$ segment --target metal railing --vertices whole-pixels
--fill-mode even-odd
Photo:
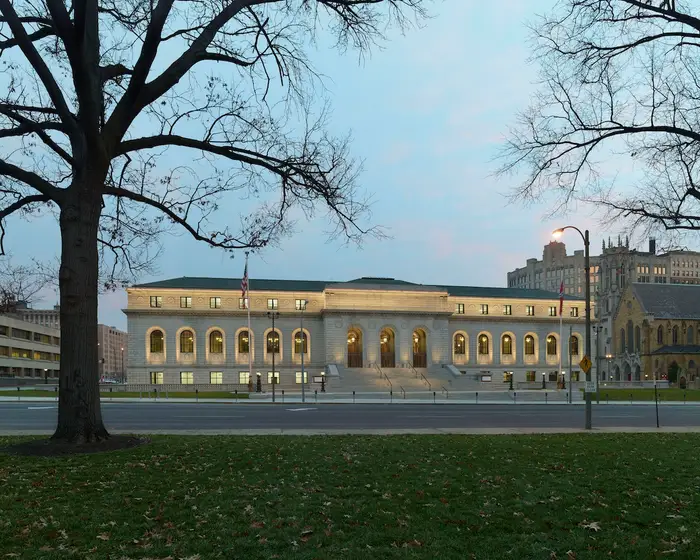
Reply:
[[[374,365],[379,374],[379,377],[382,378],[387,381],[389,385],[390,391],[393,391],[393,385],[386,373],[384,373],[379,365],[375,363]]]
[[[446,399],[449,399],[449,390],[444,386],[442,386],[442,393],[446,395]]]
[[[414,374],[416,378],[422,378],[423,381],[427,384],[428,390],[432,390],[432,388],[431,384],[428,380],[423,374],[423,373],[417,371],[413,364],[409,363],[406,365],[408,365]]]

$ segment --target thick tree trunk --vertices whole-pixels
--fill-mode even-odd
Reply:
[[[59,223],[62,237],[61,265],[59,274],[61,339],[58,424],[52,439],[66,442],[86,443],[107,439],[109,435],[103,424],[100,406],[97,337],[98,301],[98,272],[99,266],[97,238],[101,206],[101,199],[93,193],[94,189],[74,189],[77,185],[70,188],[76,194],[62,205]]]

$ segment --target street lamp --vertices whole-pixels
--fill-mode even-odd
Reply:
[[[544,371],[542,374],[542,389],[546,389],[546,374]]]
[[[48,368],[44,368],[44,374],[45,384],[48,384]]]
[[[267,315],[272,321],[273,346],[272,359],[272,400],[274,404],[276,396],[275,389],[276,382],[275,361],[275,354],[279,347],[279,337],[276,332],[275,327],[275,319],[279,317],[281,313],[274,311],[276,312],[268,312]]]
[[[584,242],[584,257],[585,279],[585,311],[586,315],[585,324],[586,333],[585,350],[586,357],[590,360],[591,350],[591,303],[590,280],[590,250],[589,231],[585,229],[585,233],[575,226],[567,226],[554,230],[553,236],[559,239],[565,230],[570,229],[577,231],[581,236]],[[591,399],[591,394],[585,390],[585,429],[590,430],[592,426]],[[591,382],[590,367],[586,373],[586,381]]]

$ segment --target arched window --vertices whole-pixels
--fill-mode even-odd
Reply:
[[[642,352],[641,351],[641,330],[639,326],[636,326],[634,330],[635,346],[635,351],[638,353]]]
[[[621,327],[620,332],[620,340],[619,342],[620,352],[623,353],[626,351],[625,336],[625,329]]]
[[[479,355],[489,355],[489,340],[487,335],[483,334],[479,336],[478,343],[478,351]]]
[[[466,355],[466,347],[465,338],[463,334],[456,334],[454,337],[454,355]]]
[[[573,357],[579,354],[579,341],[577,336],[572,335],[569,342],[570,346],[570,353]]]
[[[694,331],[692,326],[689,326],[687,330],[687,344],[691,345],[694,344]]]
[[[221,331],[215,330],[210,333],[209,337],[210,353],[215,354],[223,354],[223,336]]]
[[[302,332],[296,331],[294,339],[294,350],[295,354],[308,353],[308,338],[306,332],[300,333]],[[303,353],[302,350],[302,345],[303,347]]]
[[[164,353],[164,333],[160,330],[155,330],[150,333],[150,353]]]
[[[552,356],[557,356],[557,340],[553,335],[549,335],[546,340],[546,347],[547,355]]]
[[[510,335],[503,335],[502,338],[501,353],[504,355],[512,355],[513,351],[512,350],[512,339]]]
[[[657,343],[661,345],[664,343],[664,338],[663,327],[659,326],[657,330]]]
[[[535,343],[533,335],[527,335],[524,340],[524,351],[525,355],[529,355],[531,356],[535,354]]]
[[[627,340],[628,351],[631,353],[635,353],[633,325],[632,320],[628,320],[627,325],[627,336],[626,340]]]
[[[278,331],[270,331],[267,335],[266,343],[267,349],[267,354],[275,353],[279,353],[280,347],[280,339]]]
[[[672,332],[672,342],[673,346],[678,344],[679,336],[679,329],[677,325],[673,327]]]
[[[250,347],[249,334],[247,330],[241,330],[238,335],[238,352],[241,354],[246,354],[250,352]]]
[[[192,330],[183,330],[180,334],[180,353],[194,353],[194,336]]]

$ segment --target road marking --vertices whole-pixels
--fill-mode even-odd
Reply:
[[[638,415],[599,415],[601,416],[596,416],[597,418],[608,419],[618,419],[637,418],[644,418],[644,416]]]
[[[43,406],[45,407],[29,407],[26,409],[31,410],[42,410],[51,409],[55,409],[58,407],[54,406],[47,406],[49,407]]]
[[[311,411],[318,410],[315,408],[296,408],[292,409],[285,409],[288,411]]]
[[[216,419],[223,418],[245,418],[241,415],[184,415],[182,416],[172,416],[172,418],[218,418]]]
[[[412,416],[403,416],[403,418],[421,418],[419,419],[428,418],[432,418],[441,419],[443,418],[448,419],[453,418],[465,419],[467,418],[463,415],[414,415],[416,416],[410,415]]]

